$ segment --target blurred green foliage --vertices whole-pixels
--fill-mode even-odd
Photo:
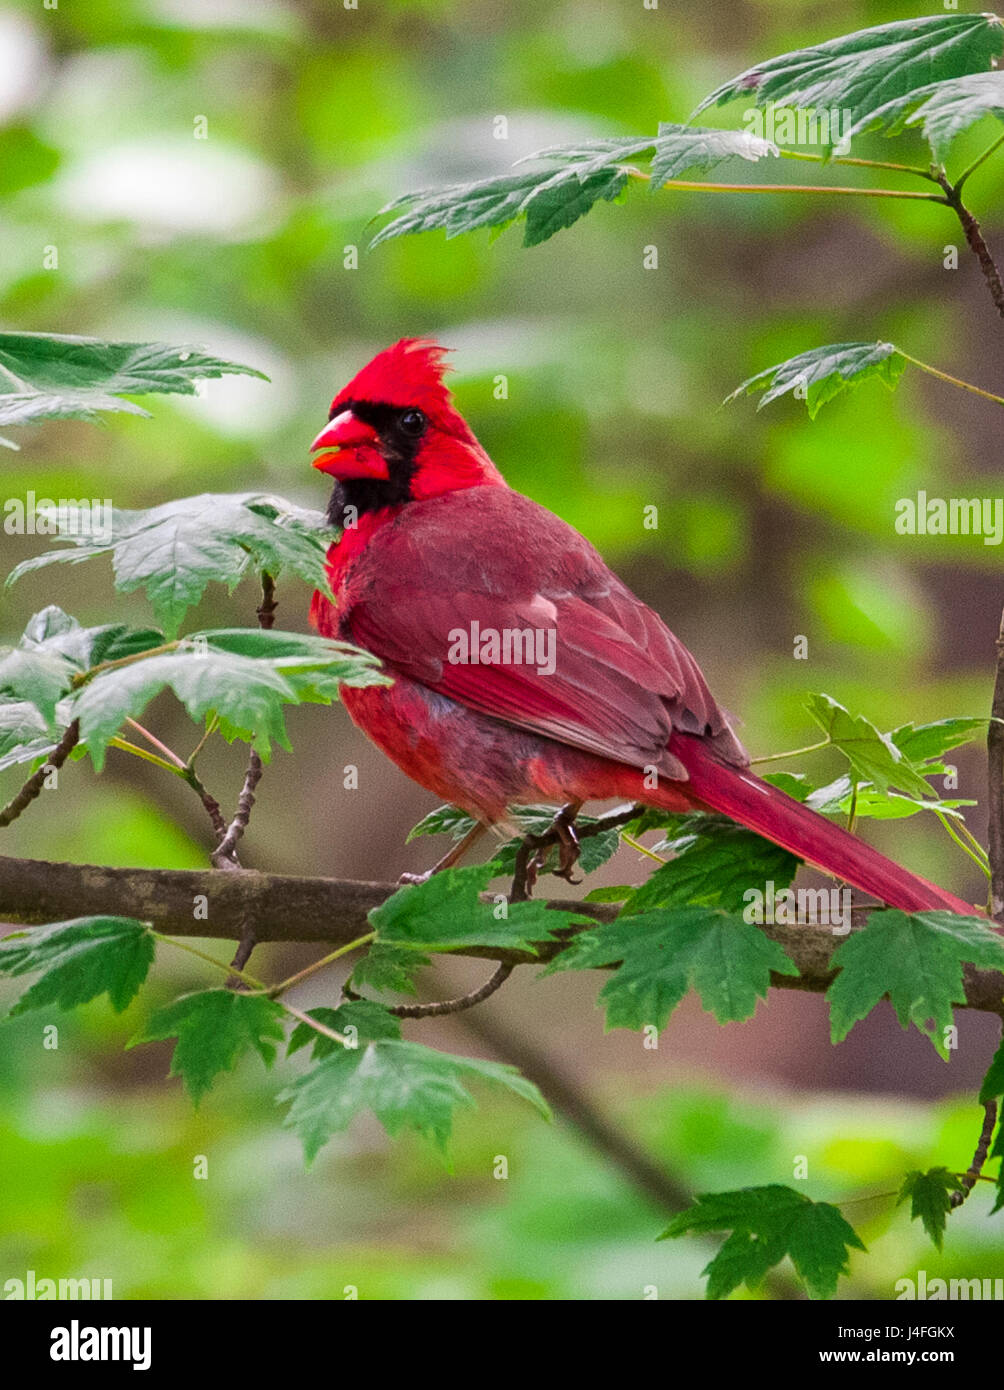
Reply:
[[[199,491],[273,490],[316,508],[325,496],[306,454],[334,393],[374,350],[400,336],[431,333],[455,349],[457,402],[510,480],[583,530],[693,648],[757,754],[808,742],[802,691],[823,688],[883,726],[984,711],[1000,604],[999,553],[976,538],[896,537],[893,504],[902,495],[988,495],[1000,486],[1000,427],[993,408],[925,378],[907,377],[895,395],[869,383],[810,422],[801,403],[718,405],[744,377],[813,345],[883,336],[947,371],[1000,391],[1004,354],[984,284],[960,244],[958,271],[944,269],[945,246],[962,243],[958,224],[940,207],[667,192],[607,206],[541,248],[522,250],[518,236],[415,237],[365,253],[368,220],[386,200],[411,189],[496,173],[539,146],[582,137],[637,134],[685,117],[712,86],[758,59],[840,32],[916,13],[904,0],[691,5],[665,0],[657,11],[605,1],[363,0],[357,11],[327,0],[97,0],[86,6],[4,2],[0,10],[0,312],[4,327],[200,343],[273,379],[211,381],[201,399],[152,402],[153,417],[16,431],[22,450],[0,458],[4,496],[109,497],[119,507],[143,507]],[[195,1114],[157,1066],[114,1052],[138,1020],[113,1021],[97,1005],[65,1023],[59,1052],[42,1051],[36,1019],[5,1025],[1,1053],[4,1175],[0,1271],[110,1275],[120,1296],[319,1297],[499,1298],[694,1296],[711,1246],[652,1243],[664,1220],[566,1132],[501,1104],[460,1126],[453,1179],[410,1140],[393,1152],[363,1126],[305,1176],[296,1140],[278,1130],[269,1081],[244,1068]],[[744,1103],[716,1085],[695,1083],[634,1100],[618,1087],[615,1108],[695,1190],[790,1180],[792,1154],[810,1154],[809,1195],[828,1200],[896,1189],[905,1167],[968,1163],[975,1129],[969,1105],[775,1096]],[[295,754],[276,763],[259,797],[257,863],[385,878],[412,864],[394,852],[415,815],[399,777],[367,763],[366,813],[331,790],[346,758],[366,756],[330,710],[291,716]],[[111,766],[101,780],[68,768],[60,795],[4,833],[7,852],[177,867],[204,862],[205,830],[183,793],[145,771]],[[889,1200],[849,1208],[873,1255],[854,1257],[845,1296],[889,1298],[895,1279],[920,1267],[942,1276],[999,1272],[1003,1241],[978,1195],[952,1220],[942,1256]],[[142,598],[117,599],[95,571],[31,576],[1,601],[0,631],[12,638],[33,610],[57,601],[85,622],[150,620]],[[916,821],[882,827],[878,840],[948,886],[978,892],[966,862]],[[975,176],[968,193],[992,245],[1004,245],[1004,159]],[[250,620],[256,596],[248,584],[231,603],[212,595],[191,621],[208,627]],[[865,138],[856,152],[923,160],[919,136]],[[291,584],[280,593],[282,627],[306,627],[307,590]],[[983,794],[979,750],[960,758],[959,796]],[[191,736],[163,700],[150,719],[187,753]],[[3,536],[4,569],[42,548],[42,538]],[[985,146],[992,121],[958,142],[960,167]],[[215,780],[240,778],[241,755],[209,758]],[[708,123],[741,124],[739,105],[709,115]],[[490,1179],[497,1153],[510,1155],[509,1181]],[[210,1181],[192,1180],[197,1153],[210,1155]],[[809,661],[792,660],[795,635],[809,637]],[[643,528],[642,507],[659,507],[659,529]],[[659,247],[659,270],[642,268],[648,245]]]

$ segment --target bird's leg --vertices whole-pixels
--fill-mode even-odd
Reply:
[[[514,901],[525,901],[531,896],[538,874],[543,868],[548,846],[559,843],[559,865],[553,872],[570,883],[581,882],[572,877],[572,870],[581,853],[579,839],[573,825],[583,803],[578,800],[568,803],[559,810],[548,830],[540,834],[528,834],[524,837],[516,856],[511,896]]]
[[[422,884],[434,875],[452,867],[459,862],[469,847],[473,845],[485,832],[489,827],[478,820],[469,832],[459,841],[430,869],[421,874],[402,873],[398,881],[402,884]]]
[[[581,847],[574,823],[583,803],[579,800],[568,803],[562,807],[554,819],[553,828],[560,844],[559,857],[559,867],[553,872],[570,883],[582,882],[571,877],[571,872],[581,855]]]

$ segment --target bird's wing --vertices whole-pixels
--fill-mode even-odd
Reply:
[[[342,632],[397,670],[478,711],[514,725],[618,761],[687,775],[666,752],[672,730],[707,736],[726,760],[741,763],[746,757],[706,685],[696,661],[659,618],[616,578],[589,544],[568,525],[533,502],[507,489],[482,487],[407,506],[397,519],[376,531],[341,597]],[[505,641],[505,633],[530,633],[534,651],[524,639]],[[498,633],[499,653],[482,646]]]

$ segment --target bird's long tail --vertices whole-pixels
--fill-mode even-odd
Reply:
[[[830,820],[800,803],[747,770],[720,762],[698,737],[674,733],[669,750],[684,764],[689,774],[688,791],[714,811],[721,812],[825,872],[838,877],[891,906],[907,911],[942,909],[973,916],[979,910],[892,861]]]

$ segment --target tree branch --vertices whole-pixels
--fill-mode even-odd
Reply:
[[[0,920],[29,926],[91,914],[130,915],[149,922],[164,935],[239,940],[250,930],[258,943],[323,941],[334,946],[346,944],[370,930],[366,914],[398,890],[398,884],[290,876],[250,871],[136,869],[60,863],[0,857]],[[771,925],[761,929],[782,946],[799,970],[799,976],[772,976],[775,987],[823,993],[835,977],[830,957],[845,937],[812,927]],[[965,1007],[1004,1017],[1004,974],[964,967]],[[562,950],[575,930],[562,930],[560,940],[541,943],[538,954],[492,947],[469,948],[455,953],[513,964],[544,963]],[[555,899],[548,906],[574,912],[584,923],[613,921],[619,914],[619,905]],[[207,917],[195,916],[203,895],[209,908]]]

